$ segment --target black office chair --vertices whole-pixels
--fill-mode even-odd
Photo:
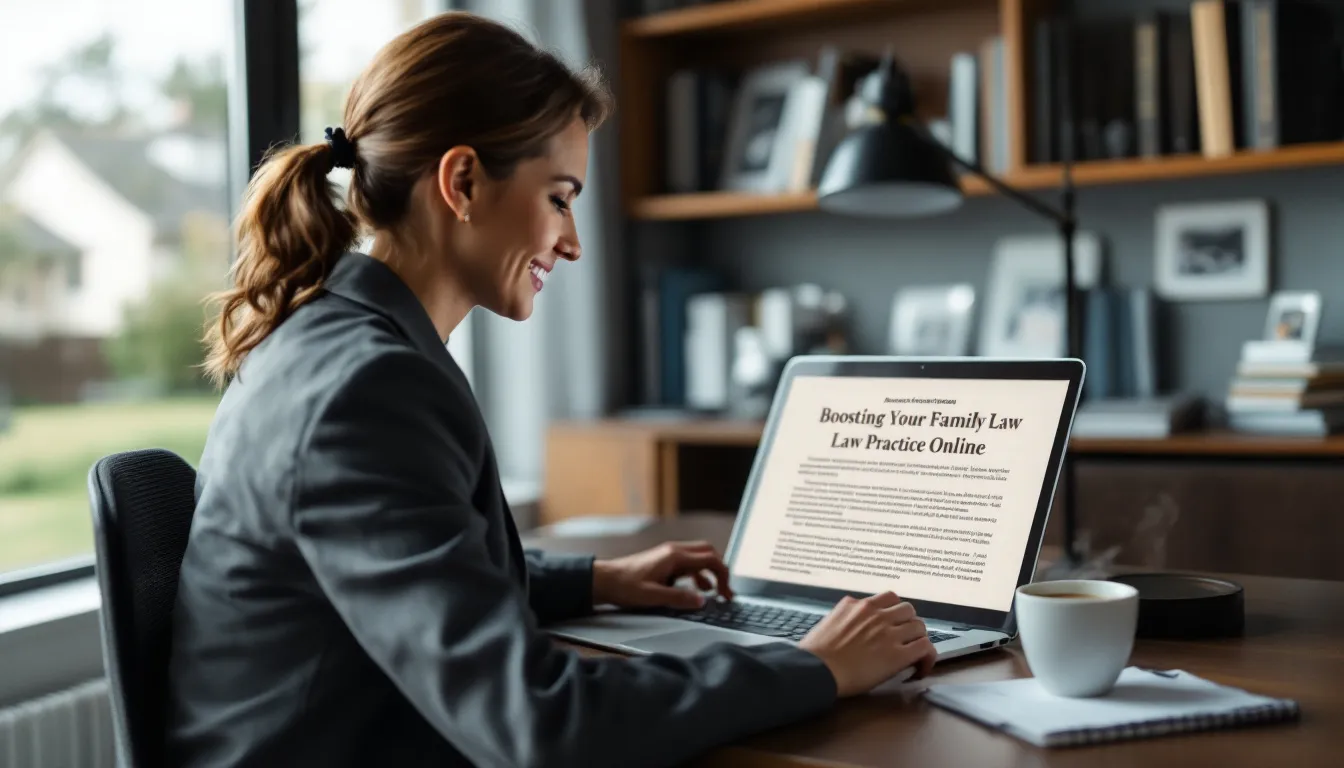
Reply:
[[[100,618],[104,661],[107,674],[120,764],[130,768],[148,768],[164,764],[167,672],[173,611],[181,565],[194,512],[196,471],[176,453],[158,448],[112,454],[95,462],[88,475],[94,530],[97,577],[102,599]]]

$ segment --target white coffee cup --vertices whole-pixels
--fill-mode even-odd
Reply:
[[[1110,691],[1128,662],[1134,644],[1139,604],[1137,589],[1129,585],[1101,580],[1060,580],[1031,583],[1017,589],[1014,606],[1021,643],[1033,675],[1048,692],[1065,697],[1088,697],[1102,695]]]

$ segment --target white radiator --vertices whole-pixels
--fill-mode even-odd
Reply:
[[[0,768],[115,768],[115,746],[106,679],[96,679],[69,689],[0,709]]]

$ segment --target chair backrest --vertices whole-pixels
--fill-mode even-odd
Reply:
[[[114,725],[122,764],[134,768],[162,765],[166,727],[166,694],[173,611],[181,566],[194,513],[196,471],[173,451],[148,449],[109,455],[96,462],[89,472],[89,489],[94,527],[97,577],[102,599],[100,616],[103,652],[111,697]]]

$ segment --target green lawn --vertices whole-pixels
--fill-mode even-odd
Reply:
[[[198,462],[218,400],[214,396],[141,403],[108,403],[18,408],[8,431],[0,434],[0,572],[91,552],[92,547],[87,478],[91,465],[101,456],[124,450],[156,447],[172,449],[194,465]]]

